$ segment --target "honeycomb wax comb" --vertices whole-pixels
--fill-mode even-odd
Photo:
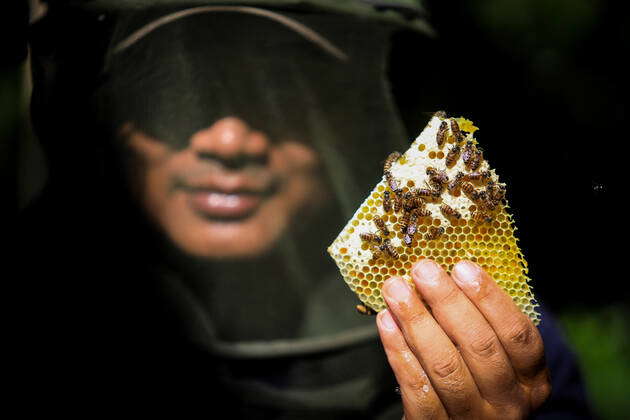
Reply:
[[[450,273],[456,263],[464,259],[476,262],[509,294],[520,309],[537,325],[541,319],[529,283],[527,263],[518,245],[514,225],[505,196],[506,185],[500,182],[497,173],[490,168],[474,136],[477,127],[464,118],[447,118],[445,112],[438,112],[431,119],[425,128],[404,154],[393,152],[385,162],[383,177],[364,201],[328,249],[350,289],[356,293],[362,304],[356,307],[363,313],[372,313],[387,308],[380,291],[384,281],[392,275],[402,276],[412,285],[410,271],[413,263],[423,258],[432,258]]]

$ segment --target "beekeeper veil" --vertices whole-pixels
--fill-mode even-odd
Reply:
[[[89,60],[94,76],[80,89],[89,100],[84,107],[72,101],[94,127],[105,155],[111,152],[112,160],[103,163],[105,175],[117,182],[105,182],[105,191],[126,190],[135,206],[144,208],[140,217],[146,216],[158,236],[169,236],[168,256],[152,267],[156,270],[163,264],[179,274],[187,270],[186,291],[201,305],[215,349],[221,340],[270,339],[333,333],[333,324],[321,320],[342,300],[351,319],[354,298],[345,287],[325,250],[382,173],[382,162],[390,151],[403,150],[410,140],[402,125],[394,103],[387,78],[390,35],[401,26],[369,2],[357,2],[365,13],[348,14],[343,2],[333,4],[334,13],[319,13],[322,8],[282,6],[274,8],[228,4],[175,7],[167,1],[147,8],[143,2],[129,2],[138,7],[119,7],[112,13],[101,13],[98,6],[107,2],[94,1],[86,9],[93,20],[88,32],[102,32],[93,48],[103,50],[98,60]],[[263,148],[267,152],[227,158],[211,148],[225,140],[217,129],[228,123],[262,140],[250,149]],[[48,98],[68,98],[72,90],[45,88],[47,80],[42,76],[34,95],[34,116],[41,135],[60,124],[57,118],[43,118],[37,110]],[[163,186],[168,200],[181,191],[180,206],[197,218],[189,236],[183,221],[187,216],[160,204],[159,188]],[[308,171],[293,171],[307,180],[317,179],[317,187],[293,187],[287,174],[299,162],[309,162]],[[232,259],[229,250],[255,243],[275,228],[273,241],[252,251],[235,252]],[[208,168],[220,168],[212,174],[196,176],[187,171],[194,159],[205,159]],[[319,315],[309,314],[312,290],[325,290],[330,278],[331,292],[316,305]],[[280,204],[270,207],[264,219],[265,204],[281,196],[285,187],[288,202],[298,202],[288,211]],[[220,259],[190,251],[186,235],[217,254]],[[125,225],[127,242],[132,243],[132,232],[140,223],[111,222],[114,230]],[[134,256],[155,247],[154,239],[134,243]],[[45,41],[40,38],[36,63],[45,66]],[[129,144],[141,144],[142,159],[129,157],[139,151]],[[195,149],[195,143],[206,141],[206,150]],[[140,180],[141,188],[123,188]],[[248,310],[229,311],[238,303]],[[125,217],[124,206],[117,207],[121,220]],[[179,265],[183,259],[191,269],[182,269]],[[404,25],[417,24],[412,15]],[[371,18],[374,13],[384,14],[381,20]],[[274,150],[297,150],[275,155]],[[141,184],[146,179],[155,179],[155,184]],[[345,327],[362,323],[350,320]],[[67,86],[76,82],[65,76]]]

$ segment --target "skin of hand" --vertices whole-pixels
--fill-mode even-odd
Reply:
[[[485,419],[516,419],[525,418],[542,404],[550,396],[551,388],[548,371],[544,358],[544,346],[538,330],[509,297],[482,268],[469,261],[459,261],[450,275],[432,260],[424,259],[413,265],[412,276],[415,290],[403,279],[396,277],[388,278],[383,287],[383,295],[389,308],[380,312],[377,317],[377,324],[387,357],[399,384],[406,420],[460,418]]]

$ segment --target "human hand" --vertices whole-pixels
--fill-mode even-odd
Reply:
[[[377,319],[378,329],[390,364],[399,383],[406,420],[430,418],[517,419],[526,417],[547,399],[551,389],[548,372],[544,359],[544,346],[538,330],[494,280],[477,265],[466,260],[456,264],[450,276],[435,262],[425,259],[416,263],[411,272],[416,292],[402,279],[395,277],[387,280],[383,287],[383,295],[390,309],[379,312]]]

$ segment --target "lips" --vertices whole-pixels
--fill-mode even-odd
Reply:
[[[241,219],[249,216],[257,209],[263,200],[263,196],[260,194],[240,192],[242,193],[228,193],[216,191],[195,191],[193,192],[188,192],[188,197],[189,204],[195,212],[205,217],[220,219]]]
[[[275,193],[279,185],[279,179],[271,175],[269,171],[249,170],[230,172],[199,170],[201,171],[191,171],[175,179],[175,190],[183,191],[189,205],[195,213],[202,217],[210,219],[217,219],[226,221],[246,218],[252,215],[264,201]]]

